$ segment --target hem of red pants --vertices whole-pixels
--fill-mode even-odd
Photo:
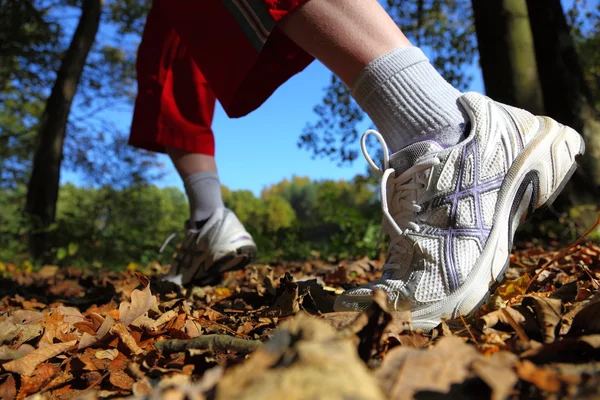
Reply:
[[[138,148],[144,149],[150,151],[162,153],[166,153],[166,148],[168,147],[191,153],[208,155],[214,157],[215,153],[215,142],[212,129],[207,129],[200,133],[196,128],[196,133],[200,134],[204,137],[200,138],[195,136],[181,135],[174,136],[163,133],[157,135],[154,139],[150,140],[133,136],[129,138],[128,144]]]

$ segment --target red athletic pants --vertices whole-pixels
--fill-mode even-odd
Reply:
[[[137,68],[138,91],[129,141],[131,145],[153,151],[164,152],[167,146],[190,152],[214,155],[214,139],[211,125],[217,98],[229,117],[240,117],[256,109],[285,81],[308,65],[313,59],[278,30],[277,22],[308,0],[154,0],[138,51]]]

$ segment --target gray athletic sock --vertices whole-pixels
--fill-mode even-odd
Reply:
[[[418,47],[407,47],[398,49],[373,61],[359,73],[351,88],[354,98],[371,119],[385,139],[391,151],[396,152],[413,143],[425,140],[434,140],[444,147],[455,145],[463,139],[467,116],[457,102],[462,93],[451,85],[437,72],[423,52]]]
[[[190,210],[190,221],[202,221],[208,219],[217,208],[224,207],[222,199],[220,182],[217,173],[211,172],[199,172],[184,179],[184,184],[188,198]]]

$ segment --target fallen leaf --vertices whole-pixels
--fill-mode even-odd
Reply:
[[[47,363],[43,363],[35,368],[35,370],[32,376],[21,376],[21,382],[19,392],[19,396],[26,396],[33,393],[37,392],[46,381],[56,373],[59,369],[57,366],[55,371],[55,368],[51,365]]]
[[[525,317],[518,311],[511,307],[506,307],[491,312],[481,317],[481,321],[483,322],[483,328],[490,328],[495,327],[498,323],[502,323],[508,326],[511,325],[507,317],[506,313],[508,313],[517,324],[521,324],[525,322]]]
[[[39,364],[64,352],[77,343],[75,340],[65,343],[57,343],[41,348],[35,350],[23,357],[19,359],[8,362],[2,365],[5,370],[27,376],[31,376]]]
[[[111,370],[109,378],[110,383],[114,386],[124,390],[131,390],[135,381],[123,370]]]
[[[549,298],[537,296],[526,296],[523,300],[523,305],[526,306],[533,304],[536,314],[544,339],[544,343],[550,343],[555,340],[557,329],[560,323],[562,315],[562,301],[559,299]]]
[[[532,278],[527,274],[525,274],[517,279],[513,280],[508,280],[498,287],[496,294],[500,296],[504,301],[509,300],[520,295],[524,295],[526,292]]]
[[[12,360],[20,358],[26,355],[35,349],[32,346],[27,344],[22,344],[18,349],[14,349],[4,345],[0,347],[0,360]]]
[[[10,342],[17,337],[21,329],[21,328],[14,323],[9,319],[0,322],[0,344]]]
[[[120,322],[114,324],[110,331],[114,334],[118,336],[121,340],[129,349],[133,354],[140,354],[144,352],[138,345],[133,337],[124,324]]]
[[[13,376],[9,374],[6,378],[0,385],[0,399],[12,399],[16,398],[17,393],[15,380]]]
[[[229,369],[219,382],[216,391],[216,400],[227,400],[232,399],[241,400],[294,398],[315,399],[383,400],[384,398],[374,379],[356,353],[356,348],[350,340],[344,339],[322,320],[300,313],[293,318],[285,322],[273,333],[272,338],[250,356],[246,362]],[[323,373],[330,370],[335,373]]]
[[[153,393],[153,389],[150,383],[146,380],[136,381],[132,386],[132,391],[134,395],[134,396],[138,397],[151,395]]]
[[[131,294],[131,303],[124,301],[119,305],[119,319],[125,326],[129,326],[131,323],[154,307],[156,303],[156,298],[151,294],[150,287],[148,284],[143,290],[135,289]]]
[[[571,335],[587,335],[600,333],[600,301],[596,301],[586,306],[577,313],[574,318],[569,333]]]
[[[294,282],[292,276],[286,272],[286,275],[281,278],[279,287],[277,291],[275,304],[271,307],[270,312],[271,313],[278,317],[284,317],[296,314],[300,311],[300,306],[298,288],[298,284]]]
[[[192,318],[188,318],[185,322],[184,326],[184,330],[187,335],[191,338],[194,338],[199,336],[202,334],[202,330],[201,326],[196,320]]]
[[[397,347],[389,351],[381,366],[375,374],[388,398],[393,400],[412,399],[418,392],[427,392],[448,393],[452,385],[463,383],[468,377],[477,376],[477,371],[482,374],[481,378],[487,382],[490,378],[490,368],[497,368],[497,381],[493,383],[494,393],[502,394],[510,391],[516,381],[509,363],[496,353],[489,357],[482,356],[474,346],[466,344],[461,338],[449,336],[441,338],[434,348],[428,350]]]
[[[108,315],[94,336],[87,333],[84,333],[81,338],[79,344],[78,349],[83,349],[88,347],[96,343],[103,338],[106,334],[110,332],[111,329],[115,323],[115,320]]]
[[[95,357],[98,359],[104,359],[113,360],[117,357],[119,353],[117,349],[109,349],[105,350],[100,350],[95,353]]]
[[[557,392],[561,386],[561,382],[557,373],[551,369],[538,367],[532,362],[527,360],[524,360],[516,364],[516,371],[519,377],[523,380],[531,383],[542,390],[550,392]]]

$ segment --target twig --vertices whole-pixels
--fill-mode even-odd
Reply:
[[[85,393],[91,390],[92,389],[104,380],[110,373],[110,371],[108,371],[103,375],[99,378],[99,379],[95,381],[89,386],[80,393]]]
[[[534,282],[540,277],[542,273],[548,269],[550,265],[567,255],[572,249],[579,244],[597,228],[600,224],[600,213],[598,213],[598,217],[596,223],[588,231],[562,251],[558,255],[548,262],[540,269],[530,281],[525,291],[525,295],[529,291]]]
[[[205,335],[187,340],[181,340],[177,339],[156,341],[155,345],[156,349],[163,353],[167,354],[180,352],[191,349],[195,349],[208,350],[212,352],[221,351],[234,351],[241,354],[247,354],[252,352],[262,345],[262,342],[257,340],[245,340],[226,335]]]
[[[509,324],[515,331],[519,337],[523,342],[529,342],[529,339],[527,335],[510,314],[505,308],[502,308],[501,310],[503,314],[506,318]]]
[[[470,328],[466,322],[464,318],[460,312],[459,314],[458,314],[461,320],[469,334],[471,338],[477,347],[479,347],[479,344],[476,339]]]

